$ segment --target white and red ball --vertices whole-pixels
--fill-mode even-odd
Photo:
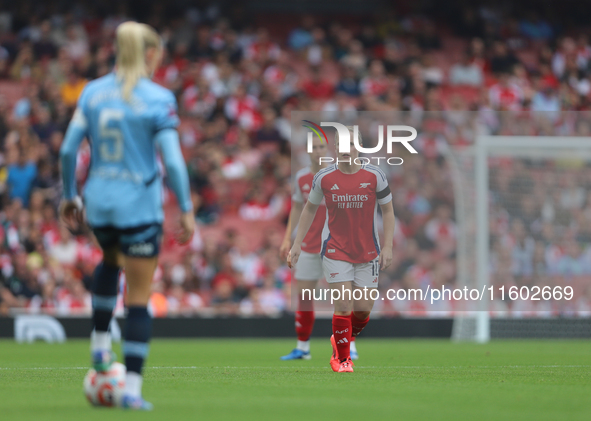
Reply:
[[[87,399],[92,405],[109,407],[118,406],[122,398],[125,382],[126,368],[122,363],[114,362],[108,372],[98,372],[93,369],[89,370],[84,379],[84,392]]]

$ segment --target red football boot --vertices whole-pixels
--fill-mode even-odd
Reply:
[[[340,363],[338,371],[339,373],[346,372],[353,372],[353,364],[351,359],[350,357],[345,360],[346,361],[340,362]]]
[[[338,372],[340,368],[341,364],[338,355],[338,351],[336,345],[335,339],[333,334],[330,339],[331,340],[332,350],[333,350],[330,361],[330,365],[332,369],[334,372]]]

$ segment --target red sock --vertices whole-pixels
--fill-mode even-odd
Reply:
[[[355,337],[363,330],[368,323],[370,317],[368,316],[365,320],[361,320],[356,317],[354,313],[353,312],[351,316],[352,330],[352,336]]]
[[[314,311],[307,311],[297,310],[296,313],[295,322],[295,326],[297,337],[299,341],[308,341],[311,335],[315,319],[315,315]]]
[[[341,316],[333,315],[332,328],[333,326],[333,333],[337,348],[339,359],[342,360],[349,358],[350,354],[351,328],[351,316]]]

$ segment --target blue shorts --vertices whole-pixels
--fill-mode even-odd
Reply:
[[[103,250],[116,246],[119,246],[120,251],[126,256],[135,257],[153,257],[159,255],[159,249],[162,236],[162,225],[158,223],[154,223],[126,229],[122,229],[111,226],[97,227],[93,227],[93,232]]]

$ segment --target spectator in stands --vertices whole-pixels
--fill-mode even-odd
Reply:
[[[163,282],[158,280],[152,283],[152,292],[148,306],[149,309],[153,317],[157,317],[158,318],[167,316],[169,311],[167,298],[165,294],[165,288]]]
[[[52,36],[52,28],[50,20],[44,20],[41,24],[39,30],[40,33],[38,39],[34,41],[33,48],[35,57],[41,60],[53,59],[57,54],[57,48]]]
[[[13,80],[27,81],[27,80],[40,78],[41,70],[35,61],[33,50],[30,44],[25,44],[20,50],[10,69],[10,75]]]
[[[168,314],[173,315],[185,315],[183,316],[193,315],[199,312],[204,307],[204,303],[201,297],[197,294],[193,292],[185,290],[183,286],[179,284],[174,284],[168,294],[167,298],[168,304]]]
[[[232,121],[236,121],[239,125],[249,131],[257,129],[260,125],[261,121],[260,115],[258,111],[259,105],[258,99],[252,95],[247,94],[246,88],[242,85],[238,85],[235,89],[233,95],[228,98],[225,104],[225,116]]]
[[[528,17],[520,22],[520,27],[521,33],[525,36],[534,40],[549,40],[553,35],[553,29],[549,23],[541,19],[535,12],[531,12]]]
[[[275,194],[270,197],[263,191],[263,189],[257,186],[252,189],[248,196],[247,201],[240,206],[239,214],[244,220],[259,221],[270,220],[276,218],[282,210],[283,204],[283,199],[277,194]]]
[[[320,27],[315,27],[312,31],[313,41],[306,49],[306,56],[309,64],[316,67],[321,65],[323,61],[330,53],[330,48],[327,42],[326,37],[325,31]]]
[[[253,287],[260,284],[260,279],[263,269],[261,260],[252,249],[252,246],[244,236],[239,236],[236,240],[235,245],[229,252],[230,259],[234,270],[242,274],[242,277],[247,287]]]
[[[555,268],[556,274],[570,277],[575,276],[579,276],[591,273],[591,268],[586,258],[581,252],[579,244],[575,241],[570,241],[566,246],[566,252],[558,261]]]
[[[66,80],[61,87],[61,98],[64,104],[68,107],[74,107],[87,82],[86,80],[82,78],[74,68],[71,68],[68,73]]]
[[[517,111],[521,110],[524,97],[524,93],[520,87],[510,81],[510,73],[506,72],[499,73],[499,82],[489,88],[489,96],[490,104],[496,109],[511,111]]]
[[[319,69],[313,69],[310,78],[302,84],[302,89],[308,97],[312,99],[323,100],[328,100],[332,96],[333,92],[333,87],[328,81],[323,78]]]
[[[497,74],[504,73],[511,73],[513,70],[513,66],[519,62],[517,58],[509,50],[505,42],[501,41],[496,41],[493,45],[493,52],[492,57],[490,61],[490,68],[492,72]]]
[[[79,62],[86,57],[89,51],[89,47],[83,25],[75,25],[71,24],[66,30],[66,36],[67,38],[64,45],[69,58],[75,62]]]
[[[57,130],[56,124],[52,121],[50,111],[47,106],[42,105],[37,108],[35,113],[36,121],[32,128],[42,142],[47,144],[53,132]]]
[[[79,250],[79,245],[68,229],[64,225],[60,225],[58,241],[51,245],[48,251],[50,257],[61,265],[72,267],[77,262]]]
[[[27,253],[20,251],[13,256],[12,263],[13,268],[11,273],[7,275],[3,282],[5,290],[3,296],[13,306],[23,307],[27,305],[27,301],[40,293],[37,280],[32,277],[27,267]]]
[[[389,80],[386,75],[384,66],[382,60],[372,60],[370,63],[367,76],[361,79],[360,86],[361,93],[379,97],[383,96],[386,92],[389,86]]]
[[[314,20],[313,16],[307,15],[302,19],[302,23],[300,27],[293,29],[288,38],[288,43],[291,48],[296,51],[299,51],[307,47],[313,43],[314,39],[312,35],[312,31],[314,27]]]
[[[57,311],[62,314],[82,314],[89,315],[92,307],[91,302],[91,295],[84,287],[83,283],[75,277],[70,269],[64,271],[64,279],[61,286],[58,289],[57,294],[59,298],[57,307]]]
[[[363,44],[358,40],[351,40],[348,46],[348,52],[339,60],[344,66],[349,67],[355,70],[358,76],[360,76],[365,72],[368,61],[363,49]],[[348,31],[344,29],[340,31],[342,39],[348,35]]]
[[[276,288],[275,280],[273,274],[271,272],[265,276],[262,288],[259,289],[258,294],[258,300],[266,315],[275,316],[279,314],[285,309],[286,305],[285,299],[283,294],[280,290]]]
[[[564,37],[559,44],[559,48],[555,52],[552,57],[551,61],[552,69],[556,77],[560,79],[563,77],[566,68],[566,64],[568,60],[573,60],[576,56],[576,45],[574,41],[571,37]]]
[[[33,106],[39,103],[39,95],[40,93],[38,84],[33,83],[26,86],[25,95],[16,102],[13,109],[13,117],[17,120],[21,120],[29,117],[33,108]]]
[[[17,162],[8,166],[8,173],[7,184],[9,192],[9,196],[11,200],[18,199],[24,207],[28,207],[31,191],[37,175],[37,167],[35,162],[29,159],[26,149],[17,150],[18,155]]]
[[[542,80],[538,82],[540,83],[539,90],[533,95],[531,106],[532,111],[539,112],[543,112],[544,115],[554,121],[559,118],[560,108],[561,104],[553,86],[548,82]]]
[[[451,209],[446,205],[440,205],[436,210],[435,217],[426,223],[425,228],[425,236],[440,249],[443,251],[453,250],[457,235],[457,230],[455,222],[451,218]]]
[[[234,285],[227,279],[217,281],[213,287],[211,304],[217,315],[232,315],[237,313],[238,307],[233,292]]]
[[[521,220],[517,219],[512,222],[510,231],[501,242],[502,246],[512,251],[512,273],[516,276],[531,276],[533,273],[533,262],[535,251],[535,242],[533,238],[529,236],[524,224]]]
[[[4,95],[0,94],[0,150],[4,150],[4,140],[9,131],[8,119],[10,114],[9,107],[7,99]]]
[[[482,68],[473,61],[470,55],[467,52],[463,54],[460,62],[455,64],[451,67],[449,79],[450,83],[454,85],[481,86],[484,80]]]
[[[437,31],[434,23],[428,20],[429,21],[424,22],[423,27],[418,36],[417,40],[420,47],[425,50],[439,50],[442,46],[440,37]]]
[[[260,296],[260,289],[256,288],[252,288],[249,292],[248,296],[240,302],[239,311],[241,315],[248,316],[265,316],[265,309],[260,301],[259,294]]]
[[[275,126],[276,112],[270,107],[262,111],[263,122],[261,127],[254,135],[252,144],[256,147],[261,147],[266,150],[266,149],[277,151],[281,150],[284,142],[279,132]]]
[[[276,60],[280,57],[281,51],[280,47],[274,42],[270,38],[268,30],[263,27],[257,28],[256,38],[254,42],[250,44],[246,50],[246,58],[260,63],[264,63],[268,60]]]
[[[39,162],[37,175],[34,182],[32,196],[38,194],[41,200],[47,200],[53,203],[54,202],[59,199],[59,194],[60,192],[58,188],[59,183],[51,163],[47,160],[43,160]]]
[[[404,162],[404,173],[390,168],[391,181],[400,186],[394,193],[398,229],[393,269],[383,272],[383,280],[397,288],[449,283],[447,267],[454,265],[455,242],[446,237],[456,228],[451,213],[453,196],[445,148],[469,145],[477,133],[519,135],[591,135],[589,124],[581,115],[562,111],[589,109],[591,48],[585,35],[569,27],[569,36],[558,40],[549,35],[561,18],[528,16],[518,24],[496,5],[479,8],[479,2],[457,14],[459,38],[446,37],[446,29],[429,11],[419,7],[420,16],[386,10],[373,22],[353,18],[342,23],[328,19],[321,27],[308,17],[286,40],[279,33],[291,33],[288,25],[273,33],[273,25],[257,27],[244,16],[228,18],[194,11],[170,21],[164,12],[150,18],[159,23],[166,45],[164,62],[154,79],[174,91],[179,100],[183,152],[189,164],[196,215],[205,232],[191,246],[195,261],[181,266],[193,285],[156,282],[152,309],[159,315],[199,311],[197,297],[211,285],[212,304],[220,314],[273,314],[286,308],[281,290],[288,280],[271,239],[262,246],[239,252],[242,233],[234,241],[219,234],[233,221],[257,221],[263,231],[271,230],[286,217],[290,156],[305,156],[291,140],[291,110],[309,110],[357,116],[358,111],[410,111],[420,135],[413,143],[420,153]],[[12,307],[80,311],[86,301],[78,286],[88,274],[96,248],[89,239],[60,232],[55,212],[59,190],[57,158],[64,132],[85,81],[110,72],[113,65],[113,31],[117,24],[135,15],[132,6],[100,19],[87,10],[88,1],[80,1],[76,14],[62,15],[53,0],[46,0],[51,19],[21,16],[13,29],[3,28],[0,50],[0,78],[11,78],[0,87],[0,183],[4,188],[0,235],[0,266],[7,281],[16,255],[25,249],[29,263],[20,269],[40,297],[14,296],[8,286],[0,287],[0,314]],[[587,176],[577,179],[572,171],[552,182],[541,174],[560,170],[505,158],[492,162],[491,246],[495,251],[495,277],[508,285],[524,282],[530,259],[535,283],[549,282],[560,262],[564,273],[577,272],[575,264],[588,255],[580,249],[591,237],[591,226],[582,215],[588,212]],[[216,263],[231,248],[232,264],[252,258],[260,263],[257,270],[228,270],[228,263]],[[165,227],[165,261],[177,268],[182,255],[168,239],[171,227]],[[90,155],[84,149],[80,155],[79,180],[83,185]],[[516,239],[512,221],[522,219],[525,238]],[[2,15],[14,15],[18,2],[6,3]],[[532,118],[531,110],[552,116],[551,120]],[[403,304],[417,314],[426,310],[410,302]],[[575,240],[580,250],[570,253],[563,248]],[[75,267],[66,281],[61,273],[67,265]],[[457,63],[454,59],[468,44],[467,52]],[[441,74],[450,67],[449,86]],[[532,259],[530,239],[537,241]],[[249,237],[243,241],[250,246],[258,242]],[[18,165],[24,158],[27,167],[31,174]],[[63,263],[48,265],[54,256]],[[442,203],[449,215],[440,216]],[[208,306],[207,294],[200,296]]]
[[[342,75],[336,87],[336,92],[341,92],[351,97],[356,97],[360,95],[359,79],[357,78],[357,74],[354,68],[349,66],[344,65],[340,67]]]
[[[342,92],[338,92],[334,97],[334,98],[326,102],[321,110],[328,116],[335,116],[333,117],[335,120],[342,119],[346,119],[346,121],[352,121],[357,115],[357,110],[346,94]]]
[[[422,64],[422,75],[423,79],[429,88],[441,85],[444,80],[444,75],[443,71],[440,66],[436,65],[434,57],[432,54],[425,54]]]
[[[8,65],[10,56],[7,50],[0,43],[0,80],[1,80],[7,77],[9,72],[9,67]]]

